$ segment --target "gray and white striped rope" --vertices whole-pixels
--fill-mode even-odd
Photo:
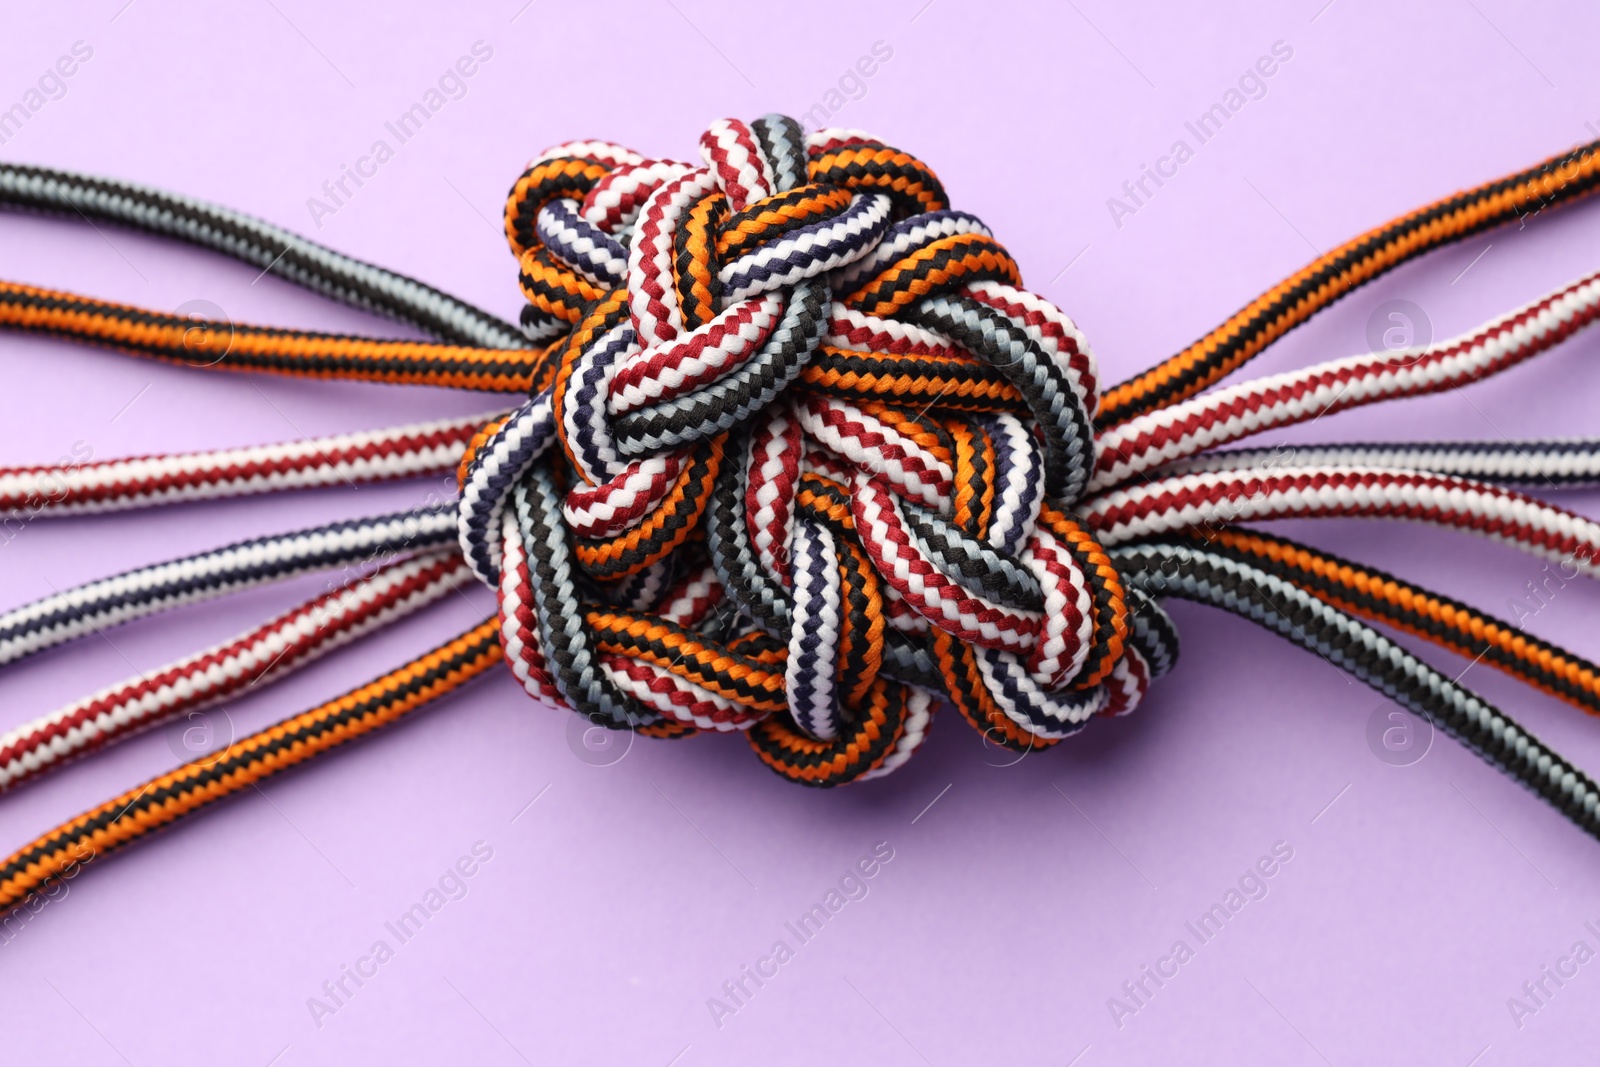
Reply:
[[[1412,712],[1425,718],[1540,795],[1591,836],[1600,837],[1600,786],[1492,705],[1366,625],[1292,584],[1225,553],[1163,542],[1111,549],[1110,556],[1127,581],[1152,596],[1175,596],[1219,607],[1249,619],[1322,656]]]
[[[62,170],[0,162],[0,207],[110,221],[154,233],[174,237],[230,256],[347,304],[416,326],[440,341],[501,349],[526,349],[530,344],[516,326],[422,282],[340,253],[272,223],[205,201],[137,183]]]
[[[1354,466],[1382,469],[1426,471],[1521,488],[1581,488],[1600,485],[1600,437],[1517,441],[1417,442],[1286,445],[1214,451],[1162,466],[1152,476],[1210,471],[1262,470],[1283,466],[1333,467]]]

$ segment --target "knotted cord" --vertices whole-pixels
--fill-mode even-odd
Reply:
[[[1320,654],[1454,736],[1600,837],[1600,788],[1499,711],[1355,618],[1379,622],[1483,661],[1592,713],[1600,712],[1596,665],[1469,607],[1385,574],[1234,524],[1282,517],[1364,516],[1408,519],[1482,534],[1586,574],[1596,571],[1600,525],[1519,491],[1600,481],[1600,441],[1214,448],[1361,404],[1458,387],[1496,374],[1563,342],[1600,313],[1600,274],[1588,276],[1455,339],[1398,353],[1354,357],[1202,393],[1345,292],[1428,250],[1588,194],[1600,180],[1596,144],[1419,210],[1327,253],[1165,363],[1103,393],[1089,341],[1057,307],[1021,287],[1020,268],[977,217],[951,209],[937,176],[916,158],[854,130],[806,134],[790,118],[715,122],[700,139],[701,165],[655,160],[603,141],[569,142],[535,157],[510,191],[504,221],[527,303],[517,327],[432,289],[231,211],[144,187],[37,168],[0,165],[0,205],[89,216],[183,238],[424,330],[435,342],[389,341],[201,321],[18,284],[0,283],[0,324],[199,367],[525,393],[510,412],[276,446],[0,472],[0,509],[56,515],[455,470],[461,491],[453,504],[262,538],[90,583],[0,616],[0,664],[161,609],[319,568],[355,569],[344,585],[225,643],[90,696],[0,737],[0,790],[123,736],[257,686],[441,597],[470,573],[497,591],[498,616],[380,679],[147,783],[47,834],[0,866],[0,909],[14,905],[90,851],[99,855],[425,705],[503,659],[526,692],[607,726],[662,737],[742,731],[763,763],[800,784],[831,786],[883,776],[909,760],[946,702],[993,742],[1025,752],[1052,746],[1098,716],[1127,714],[1177,661],[1178,632],[1158,602],[1171,595],[1228,609]]]

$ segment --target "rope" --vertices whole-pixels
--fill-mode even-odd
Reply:
[[[1231,611],[1324,656],[1375,689],[1432,722],[1545,799],[1592,836],[1600,837],[1600,787],[1491,705],[1398,646],[1304,590],[1248,563],[1183,545],[1147,545],[1114,550],[1113,556],[1136,590],[1182,597]],[[195,761],[125,793],[65,823],[14,853],[0,867],[0,913],[12,908],[47,881],[176,822],[217,801],[322,754],[337,745],[385,725],[470,681],[502,655],[492,619],[368,685],[241,740],[222,759]],[[817,753],[785,750],[781,759],[804,759],[812,772],[826,771]],[[914,709],[891,709],[904,714],[926,711],[927,693],[913,694]],[[1171,624],[1159,615],[1143,619],[1147,630]],[[1165,650],[1175,660],[1176,644]]]
[[[1551,348],[1593,323],[1600,312],[1600,275],[1593,273],[1461,337],[1416,349],[1337,360],[1227,388],[1135,418],[1101,434],[1094,490],[1121,484],[1153,468],[1273,428],[1285,427],[1382,400],[1450,390],[1494,375]]]
[[[508,662],[525,688],[605,725],[682,737],[701,729],[746,730],[760,757],[783,775],[818,786],[877,776],[902,764],[924,737],[932,705],[914,686],[934,680],[974,722],[1022,748],[1053,742],[1095,712],[1123,712],[1143,692],[1123,589],[1094,539],[1063,510],[1040,522],[1046,494],[1069,506],[1088,486],[1098,377],[1086,340],[1060,311],[1021,289],[1018,266],[977,218],[948,209],[942,186],[917,159],[863,135],[830,130],[807,138],[791,120],[776,116],[750,123],[719,121],[701,139],[703,167],[646,160],[624,148],[591,141],[556,147],[532,161],[507,201],[507,234],[520,261],[529,335],[554,337],[552,387],[478,443],[464,470],[461,543],[476,571],[498,587]],[[712,575],[728,610],[692,626],[658,614],[678,575]]]
[[[36,287],[0,282],[0,326],[98,345],[131,354],[213,370],[253,372],[302,377],[441,386],[496,392],[519,392],[528,388],[542,360],[542,352],[408,341],[385,341],[295,330],[267,328],[167,314]]]
[[[0,665],[11,663],[68,641],[167,610],[314,571],[356,567],[406,554],[449,545],[454,537],[453,507],[445,505],[341,522],[238,542],[229,546],[131,570],[65,590],[0,615]]]
[[[828,786],[877,775],[902,763],[926,734],[929,706],[911,697],[930,684],[994,742],[1025,750],[1052,745],[1096,715],[1129,711],[1171,657],[1171,624],[1133,625],[1159,608],[1134,601],[1106,547],[1239,521],[1328,514],[1398,517],[1472,530],[1592,571],[1600,526],[1505,488],[1427,471],[1321,465],[1168,473],[1168,465],[1250,434],[1380,399],[1458,387],[1545,352],[1591,322],[1600,308],[1600,275],[1582,279],[1460,338],[1406,353],[1340,360],[1158,409],[1109,429],[1089,343],[1061,311],[1022,289],[1016,265],[977,218],[949,210],[935,178],[909,157],[862,135],[831,130],[805,138],[782,118],[714,124],[701,140],[703,167],[662,163],[598,141],[558,147],[535,159],[511,192],[506,219],[534,329],[558,338],[554,383],[506,422],[488,428],[465,467],[461,543],[479,576],[497,587],[508,663],[525,690],[609,727],[683,736],[701,730],[745,730],[762,760],[795,781]],[[726,611],[690,625],[660,613],[676,582],[693,576]]]
[[[458,305],[430,326],[445,344],[375,341],[187,320],[24,286],[0,287],[0,325],[232,369],[526,392],[527,400],[505,414],[287,446],[11,472],[14,502],[66,485],[56,510],[168,502],[259,488],[330,484],[338,473],[391,478],[455,468],[460,498],[451,505],[266,538],[90,584],[0,617],[0,663],[126,619],[304,570],[412,556],[348,584],[338,605],[312,602],[232,641],[63,709],[0,741],[0,787],[139,727],[276,675],[445,591],[469,571],[497,593],[496,618],[370,685],[149,783],[43,837],[0,868],[0,909],[86,856],[98,855],[442,695],[502,657],[521,689],[606,727],[665,738],[739,731],[765,765],[797,783],[828,787],[885,776],[912,758],[945,703],[994,743],[1025,752],[1054,745],[1097,717],[1129,714],[1178,660],[1178,631],[1158,601],[1175,595],[1236,612],[1312,650],[1445,729],[1598,837],[1596,786],[1501,713],[1355,618],[1359,615],[1476,657],[1592,713],[1600,709],[1594,665],[1436,593],[1234,523],[1318,515],[1400,518],[1482,534],[1585,574],[1600,567],[1600,525],[1511,488],[1588,484],[1600,463],[1595,441],[1213,448],[1338,410],[1480,381],[1557,346],[1600,315],[1600,274],[1590,275],[1456,339],[1400,353],[1352,357],[1196,395],[1344,292],[1425,251],[1591,191],[1600,179],[1596,145],[1422,209],[1321,257],[1171,361],[1103,393],[1091,345],[1068,316],[1022,286],[1020,267],[978,218],[952,209],[937,176],[916,158],[854,130],[805,134],[791,118],[712,123],[695,164],[656,160],[602,141],[567,142],[536,156],[513,185],[503,218],[526,304],[517,349]],[[148,204],[164,204],[156,227],[219,244],[164,194],[99,191],[98,209],[141,223]],[[300,280],[346,299],[347,262],[295,246]],[[61,191],[34,200],[71,206],[86,180],[54,175]],[[418,323],[438,301],[406,298],[394,315]],[[265,250],[253,232],[228,250],[249,259]]]
[[[44,466],[0,468],[0,514],[22,517],[119,511],[168,503],[218,499],[285,490],[394,480],[454,473],[464,449],[483,422],[484,415],[427,422],[373,431],[302,439],[295,442],[183,454]]]
[[[1265,448],[1225,450],[1203,454],[1162,466],[1162,473],[1264,469],[1289,463],[1312,467],[1361,467],[1379,469],[1420,470],[1527,489],[1581,489],[1600,484],[1600,438],[1575,438],[1537,441],[1447,442],[1287,445]]]
[[[0,163],[0,205],[18,210],[102,220],[180,239],[230,256],[346,304],[416,326],[434,338],[456,345],[512,349],[528,345],[511,324],[413,279],[352,258],[260,219],[196,199],[130,182],[23,164]]]
[[[1186,399],[1236,370],[1281,336],[1354,289],[1427,252],[1587,196],[1600,184],[1600,144],[1599,140],[1550,158],[1536,166],[1431,203],[1332,249],[1252,301],[1217,328],[1172,357],[1107,391],[1101,425],[1111,426]]]
[[[235,742],[223,755],[190,762],[81,815],[16,852],[0,866],[0,915],[8,911],[49,879],[71,874],[78,865],[90,862],[231,795],[390,724],[482,675],[501,655],[492,621],[486,621],[444,645],[342,696]]]
[[[1363,624],[1297,586],[1234,559],[1181,546],[1151,545],[1116,550],[1115,557],[1146,589],[1220,607],[1256,621],[1284,637],[1318,653],[1409,710],[1425,718],[1543,798],[1592,837],[1600,838],[1600,786],[1493,706]]]
[[[369,576],[350,581],[222,644],[109,687],[0,736],[0,791],[7,790],[47,769],[142,730],[214,704],[289,673],[339,647],[415,612],[459,587],[470,574],[458,556],[434,553],[383,566]]]
[[[1309,548],[1284,538],[1238,529],[1223,529],[1200,534],[1212,553],[1240,559],[1286,580],[1347,613],[1377,621],[1422,638],[1476,662],[1485,663],[1591,714],[1600,715],[1600,666],[1519,629],[1516,625],[1445,596],[1419,587],[1387,573]],[[1576,577],[1576,573],[1555,578],[1559,582]]]
[[[1545,559],[1571,564],[1575,573],[1600,574],[1600,524],[1516,491],[1454,477],[1402,470],[1286,467],[1263,473],[1252,471],[1219,471],[1173,476],[1095,498],[1083,511],[1084,521],[1108,544],[1120,544],[1199,527],[1287,518],[1357,517],[1399,518],[1476,533]]]

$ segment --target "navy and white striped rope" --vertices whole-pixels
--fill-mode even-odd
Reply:
[[[359,568],[454,542],[457,535],[455,502],[260,537],[85,583],[0,614],[0,664],[10,663],[71,640],[159,612],[305,573],[338,568]]]
[[[461,483],[457,512],[458,540],[464,556],[480,581],[493,588],[500,578],[500,522],[513,488],[556,439],[550,389],[515,410],[475,454]]]

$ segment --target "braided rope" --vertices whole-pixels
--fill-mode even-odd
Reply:
[[[471,574],[457,555],[434,552],[381,567],[371,575],[348,582],[224,643],[114,685],[0,735],[0,791],[7,790],[49,768],[143,730],[278,679],[329,652],[419,610],[459,587]]]
[[[1088,502],[1081,517],[1109,546],[1199,527],[1287,518],[1334,517],[1376,517],[1404,519],[1474,532],[1544,559],[1570,563],[1576,572],[1600,575],[1600,523],[1510,489],[1453,477],[1405,470],[1285,467],[1266,472],[1225,470],[1173,476],[1105,494]]]
[[[1111,426],[1186,399],[1233,372],[1281,336],[1358,287],[1423,254],[1533,214],[1584,198],[1600,186],[1600,144],[1600,140],[1551,158],[1525,170],[1445,198],[1411,212],[1332,249],[1251,302],[1211,332],[1172,357],[1107,391],[1100,424]]]
[[[854,130],[805,134],[791,118],[716,121],[700,139],[700,164],[653,160],[604,141],[569,142],[537,155],[511,189],[503,219],[527,302],[519,328],[533,350],[503,352],[457,307],[436,346],[203,323],[0,282],[0,324],[225,368],[527,392],[522,406],[490,419],[405,428],[286,454],[283,447],[93,465],[64,506],[178,500],[232,492],[265,462],[281,488],[326,483],[337,468],[393,478],[455,466],[457,505],[260,540],[99,582],[0,617],[0,663],[123,619],[313,567],[348,565],[382,552],[422,554],[347,587],[365,607],[306,630],[304,608],[167,669],[168,690],[123,683],[12,735],[8,767],[32,773],[163,715],[280,671],[263,656],[286,647],[297,664],[452,586],[468,569],[497,593],[497,617],[371,685],[246,740],[217,764],[192,764],[71,822],[0,866],[0,909],[73,861],[124,843],[449,691],[501,657],[524,691],[606,727],[660,737],[742,731],[763,763],[802,785],[831,786],[888,775],[915,754],[942,698],[991,741],[1023,752],[1051,746],[1099,716],[1127,714],[1177,661],[1179,635],[1157,600],[1173,594],[1231,610],[1321,653],[1453,734],[1596,835],[1596,786],[1494,709],[1351,616],[1360,615],[1470,654],[1589,711],[1600,710],[1595,666],[1501,621],[1372,570],[1230,523],[1335,514],[1401,518],[1476,532],[1590,574],[1600,568],[1600,525],[1506,487],[1587,484],[1600,466],[1596,442],[1315,446],[1209,452],[1218,445],[1350,407],[1479,381],[1556,346],[1600,315],[1600,274],[1585,277],[1459,338],[1404,353],[1354,357],[1195,396],[1338,296],[1423,251],[1591,191],[1600,177],[1597,145],[1423,209],[1325,255],[1171,361],[1103,394],[1089,342],[1061,310],[1022,288],[1019,266],[978,218],[951,209],[936,175],[916,158]],[[309,285],[334,292],[342,268],[312,256],[294,261]],[[139,223],[143,210],[102,192],[101,208]],[[197,230],[168,201],[156,228]],[[389,312],[421,323],[416,301]]]
[[[221,548],[135,569],[58,592],[0,615],[0,666],[81,637],[173,608],[208,600],[225,594],[319,570],[353,567],[452,544],[455,532],[453,506],[441,505],[250,539]]]
[[[528,345],[511,324],[416,280],[341,254],[285,229],[228,208],[131,182],[21,164],[0,163],[0,207],[107,221],[173,237],[218,251],[349,305],[416,326],[437,339],[456,345],[512,349]]]
[[[1093,475],[1098,380],[1088,342],[1063,313],[1020,286],[1018,266],[974,216],[950,210],[939,180],[917,159],[862,134],[830,130],[806,137],[792,120],[775,115],[754,122],[718,121],[701,137],[702,166],[653,160],[599,141],[561,145],[535,158],[513,188],[504,218],[529,308],[522,321],[529,336],[551,339],[551,387],[479,440],[463,470],[461,545],[476,572],[498,589],[508,665],[525,689],[604,725],[681,737],[703,729],[746,731],[761,760],[795,781],[828,786],[882,774],[905,762],[927,731],[926,685],[945,691],[978,727],[1023,750],[1055,742],[1098,713],[1123,713],[1139,698],[1164,650],[1140,650],[1127,625],[1127,596],[1102,550],[1068,511]],[[664,614],[688,581],[733,610],[690,624]]]
[[[995,742],[1030,751],[1075,732],[1092,714],[1128,711],[1171,655],[1157,638],[1171,627],[1134,627],[1128,591],[1102,546],[1235,521],[1309,515],[1388,515],[1472,530],[1592,571],[1600,526],[1503,488],[1425,471],[1317,463],[1192,470],[1174,465],[1227,441],[1378,400],[1456,387],[1494,374],[1555,346],[1600,315],[1600,275],[1586,277],[1460,338],[1405,353],[1340,360],[1122,418],[1103,407],[1090,345],[1061,311],[1021,288],[1017,265],[976,217],[949,209],[936,178],[914,159],[860,133],[827,130],[804,139],[786,118],[752,122],[719,121],[701,139],[702,166],[656,161],[599,141],[559,146],[535,158],[513,188],[504,217],[529,305],[524,328],[551,341],[554,380],[511,419],[487,430],[464,467],[461,546],[481,578],[498,589],[508,666],[528,692],[608,726],[684,736],[699,729],[746,730],[761,759],[795,781],[829,786],[884,772],[926,734],[924,715],[901,710],[899,688],[932,686]],[[716,583],[709,593],[735,610],[689,626],[658,615],[678,580]],[[1464,201],[1422,241],[1439,243],[1513,209],[1504,196],[1489,207]],[[1362,253],[1369,274],[1397,255],[1369,243]],[[1421,240],[1415,227],[1392,229],[1387,240]]]
[[[535,380],[545,356],[541,350],[492,348],[412,341],[387,341],[288,329],[268,328],[162,313],[44,288],[0,282],[0,328],[19,329],[111,348],[122,352],[211,370],[255,372],[302,377],[442,386],[496,392],[522,392]]]
[[[1360,622],[1299,587],[1240,560],[1182,545],[1147,545],[1112,550],[1117,563],[1149,592],[1182,597],[1222,608],[1256,621],[1286,638],[1320,654],[1401,705],[1425,718],[1539,795],[1591,836],[1600,837],[1600,786],[1490,704]]]
[[[1287,426],[1383,400],[1446,391],[1496,374],[1559,344],[1600,317],[1600,272],[1586,276],[1458,338],[1410,350],[1337,360],[1223,389],[1134,418],[1102,433],[1093,489],[1099,490],[1123,483],[1151,469],[1271,428]]]
[[[1600,715],[1600,666],[1519,629],[1516,625],[1383,572],[1275,536],[1233,528],[1200,532],[1200,537],[1211,552],[1236,558],[1290,581],[1342,611],[1389,625],[1439,645],[1476,663],[1483,662],[1591,714]]]
[[[27,516],[109,512],[170,503],[235,497],[284,490],[395,480],[456,472],[462,452],[483,423],[483,415],[426,422],[366,432],[310,438],[288,443],[154,457],[127,458],[70,465],[0,468],[0,515]]]
[[[1398,646],[1302,588],[1240,560],[1181,544],[1118,548],[1110,554],[1130,582],[1129,591],[1140,602],[1133,626],[1161,659],[1159,670],[1169,669],[1176,655],[1175,631],[1147,594],[1183,597],[1234,612],[1320,654],[1400,704],[1431,721],[1544,798],[1590,835],[1600,837],[1600,787],[1491,705]],[[0,865],[0,914],[26,900],[40,886],[222,799],[394,721],[476,678],[502,655],[492,619],[398,669],[339,698],[247,737],[218,759],[196,760],[88,811],[21,848]],[[1141,659],[1133,660],[1146,670],[1159,669]]]
[[[13,854],[0,865],[0,914],[4,914],[51,878],[70,877],[79,867],[222,799],[389,724],[482,675],[502,656],[492,619],[417,659],[344,695],[235,742],[219,757],[192,761],[85,813]]]
[[[1424,471],[1513,487],[1555,489],[1584,488],[1600,484],[1600,438],[1574,438],[1536,441],[1446,442],[1289,445],[1219,451],[1198,455],[1159,467],[1163,474],[1269,469],[1286,463],[1310,467],[1348,467]]]

